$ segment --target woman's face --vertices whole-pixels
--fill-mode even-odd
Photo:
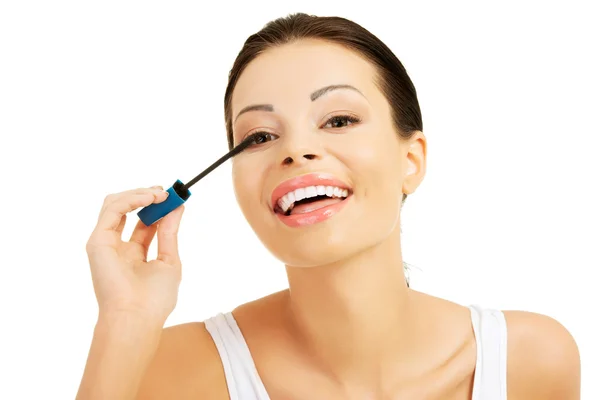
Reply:
[[[234,145],[250,134],[264,132],[260,141],[233,159],[233,180],[236,197],[247,220],[267,249],[288,266],[308,267],[332,263],[349,257],[388,239],[399,223],[402,195],[414,191],[420,182],[424,171],[425,143],[420,131],[411,140],[401,139],[394,129],[389,105],[375,84],[376,72],[372,65],[354,53],[340,46],[317,40],[306,40],[268,50],[250,63],[240,77],[232,96],[232,113]]]

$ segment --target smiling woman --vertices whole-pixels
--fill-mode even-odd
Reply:
[[[556,321],[539,314],[465,306],[409,289],[404,272],[400,230],[401,210],[406,197],[416,190],[426,175],[427,148],[416,91],[401,62],[386,45],[358,24],[343,18],[296,14],[275,20],[247,39],[231,70],[224,103],[227,138],[231,148],[252,134],[255,139],[250,147],[233,159],[233,185],[242,213],[263,244],[285,265],[290,287],[201,322],[161,329],[176,303],[181,268],[176,237],[183,206],[158,223],[158,260],[146,262],[146,253],[157,228],[138,224],[129,243],[120,241],[126,212],[165,199],[161,190],[141,189],[108,197],[87,247],[101,312],[80,390],[80,398],[209,399],[374,399],[378,398],[499,400],[504,399],[578,399],[580,372],[578,348],[568,331]]]

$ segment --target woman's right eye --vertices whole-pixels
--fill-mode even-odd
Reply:
[[[278,138],[278,136],[272,133],[266,132],[257,132],[250,135],[254,138],[253,139],[252,145],[259,145],[264,143],[270,140],[274,140]]]

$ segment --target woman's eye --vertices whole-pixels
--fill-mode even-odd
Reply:
[[[356,117],[348,115],[339,115],[331,118],[327,121],[323,128],[342,128],[352,124],[360,122],[360,119]]]
[[[271,140],[275,140],[277,137],[277,135],[267,132],[257,132],[250,135],[253,137],[252,145],[258,145],[262,144]]]

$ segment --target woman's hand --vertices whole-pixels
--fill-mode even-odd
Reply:
[[[99,306],[100,316],[132,314],[163,324],[176,305],[181,275],[181,263],[178,251],[177,234],[184,209],[183,205],[178,208],[150,227],[145,226],[140,219],[128,242],[121,239],[126,220],[126,214],[138,208],[166,200],[168,193],[158,187],[132,190],[107,196],[100,212],[98,222],[87,243],[86,248],[91,269],[94,288]],[[158,237],[158,255],[156,260],[147,261],[148,249],[156,233]]]

